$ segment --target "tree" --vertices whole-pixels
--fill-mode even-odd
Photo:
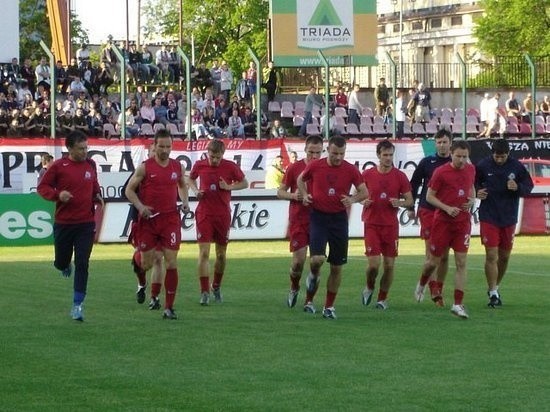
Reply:
[[[260,58],[266,55],[267,47],[266,25],[269,12],[268,0],[183,0],[149,0],[142,9],[148,23],[145,28],[147,38],[151,40],[157,35],[178,43],[179,27],[179,5],[183,2],[183,25],[182,29],[184,42],[182,48],[189,56],[191,50],[190,41],[193,34],[196,53],[196,63],[204,62],[208,63],[214,59],[226,59],[231,65],[233,71],[237,73],[246,68],[250,59],[247,49],[249,45]]]
[[[527,53],[533,56],[550,56],[550,6],[548,0],[482,0],[480,5],[485,11],[484,15],[478,21],[473,33],[478,39],[477,45],[481,52],[493,56],[519,56]]]
[[[40,46],[40,40],[43,40],[46,45],[51,45],[52,38],[49,24],[44,24],[47,20],[46,0],[22,0],[19,2],[20,34],[20,55],[21,59],[29,58],[32,60],[36,60],[45,53]],[[88,35],[82,24],[72,12],[71,15],[71,40],[74,46],[83,42],[88,42]]]

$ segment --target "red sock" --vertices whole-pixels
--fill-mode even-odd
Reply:
[[[161,288],[161,283],[152,283],[151,288],[151,297],[155,297],[156,298],[160,294]]]
[[[377,300],[379,301],[383,301],[387,299],[387,297],[388,291],[379,290],[378,296]]]
[[[334,292],[327,291],[326,295],[325,304],[325,308],[333,307],[334,306],[334,302],[337,294],[338,293]]]
[[[463,297],[464,293],[462,290],[456,289],[454,291],[454,297],[455,305],[462,305]]]
[[[424,275],[426,274],[422,275],[421,276],[419,282],[419,283],[421,286],[425,286],[428,282],[430,278],[430,275]]]
[[[220,287],[221,285],[222,279],[224,274],[222,273],[216,273],[215,271],[212,284],[212,288],[216,289]]]
[[[176,292],[178,284],[178,273],[177,269],[167,269],[166,272],[164,284],[166,293],[165,309],[172,309],[175,300]]]
[[[200,282],[200,286],[201,292],[209,292],[209,286],[210,288],[209,280],[209,276],[202,276],[199,278]]]
[[[141,254],[139,251],[135,251],[133,257],[133,261],[134,271],[138,279],[138,284],[142,287],[146,285],[146,273],[141,267]]]
[[[431,279],[428,283],[428,284],[430,291],[434,290],[436,283],[436,281],[432,280]]]
[[[430,292],[432,296],[433,297],[438,296],[442,296],[443,290],[443,282],[437,281],[432,281],[429,286],[430,288]]]

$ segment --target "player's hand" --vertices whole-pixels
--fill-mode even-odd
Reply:
[[[64,190],[60,192],[58,197],[61,202],[66,203],[71,199],[73,198],[73,195],[68,191]]]
[[[365,208],[367,208],[371,206],[373,202],[372,199],[368,198],[366,199],[361,203],[363,204]]]
[[[139,211],[140,216],[141,216],[146,219],[149,219],[153,214],[152,208],[148,206],[144,205],[143,205]]]
[[[100,208],[103,209],[104,209],[105,205],[104,199],[102,198],[100,194],[97,194],[95,201],[98,203]]]
[[[478,190],[476,195],[478,199],[483,200],[485,200],[488,196],[488,192],[486,188],[483,188]]]
[[[468,211],[474,206],[475,202],[475,198],[468,198],[468,202],[464,203],[462,206],[462,210],[464,211]]]
[[[197,199],[197,200],[201,200],[204,197],[205,193],[205,192],[201,190],[199,191],[195,194],[195,195]]]
[[[220,188],[224,190],[231,190],[230,187],[230,185],[221,177],[220,176],[219,184]]]
[[[312,202],[312,196],[309,194],[307,194],[303,197],[302,202],[305,206],[309,206]]]
[[[515,180],[511,179],[510,178],[507,182],[507,186],[508,190],[515,191],[519,190],[518,189],[518,186]]]
[[[397,208],[401,207],[401,203],[400,199],[396,198],[390,198],[389,200],[392,206],[392,207]]]
[[[456,207],[447,207],[445,210],[445,211],[449,216],[454,217],[458,216],[461,211],[462,210]]]
[[[341,197],[341,202],[344,206],[349,207],[353,204],[353,200],[351,196],[343,195]]]
[[[303,201],[303,197],[302,193],[298,190],[297,189],[295,193],[292,194],[294,195],[292,200],[299,201],[299,202]]]

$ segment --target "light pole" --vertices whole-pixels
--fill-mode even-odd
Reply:
[[[399,79],[400,83],[399,86],[403,87],[403,78],[404,80],[403,71],[403,14],[403,6],[404,0],[391,0],[394,6],[399,3]],[[414,4],[415,0],[408,0],[410,2]]]

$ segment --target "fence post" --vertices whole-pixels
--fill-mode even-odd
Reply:
[[[466,92],[467,82],[467,68],[466,64],[460,54],[461,53],[457,53],[456,55],[458,59],[462,69],[462,79],[461,83],[462,87],[462,107],[463,111],[462,116],[462,138],[465,139],[467,138],[466,126],[467,108],[467,96]]]
[[[55,59],[53,54],[44,42],[43,40],[40,40],[40,45],[49,58],[50,68],[50,138],[55,140],[56,134],[56,114],[55,112],[56,108],[56,104],[55,100],[56,96],[56,87],[55,64]]]
[[[329,139],[330,131],[329,105],[330,96],[329,75],[329,65],[328,61],[325,57],[321,50],[317,50],[317,54],[323,63],[325,70],[325,106],[324,110],[325,114],[325,119],[323,127],[324,129],[324,137],[327,141]]]
[[[531,86],[532,104],[531,127],[531,136],[534,140],[536,137],[536,67],[530,56],[526,53],[524,56],[530,68],[531,76]]]
[[[124,57],[118,47],[113,43],[111,46],[120,63],[120,70],[119,74],[120,80],[120,89],[121,121],[120,127],[121,131],[121,135],[120,139],[126,139],[126,110],[125,106],[126,96],[126,62]]]
[[[256,140],[261,140],[261,99],[260,80],[262,72],[261,70],[260,63],[259,59],[254,52],[249,46],[248,48],[248,52],[252,58],[256,65],[256,89],[255,93],[256,97]]]
[[[397,66],[395,62],[392,58],[389,52],[386,52],[386,56],[390,64],[391,68],[390,72],[391,76],[391,80],[393,87],[393,112],[392,131],[392,135],[393,139],[396,139],[396,132],[397,128],[396,119],[396,113],[398,109],[396,106],[397,94]],[[402,72],[401,75],[403,78]]]
[[[191,64],[189,59],[187,55],[183,51],[180,46],[177,46],[177,52],[180,57],[184,60],[185,64],[185,75],[186,93],[185,91],[186,99],[186,114],[184,132],[186,129],[189,142],[191,139],[192,134],[191,121],[191,85],[190,72]]]

